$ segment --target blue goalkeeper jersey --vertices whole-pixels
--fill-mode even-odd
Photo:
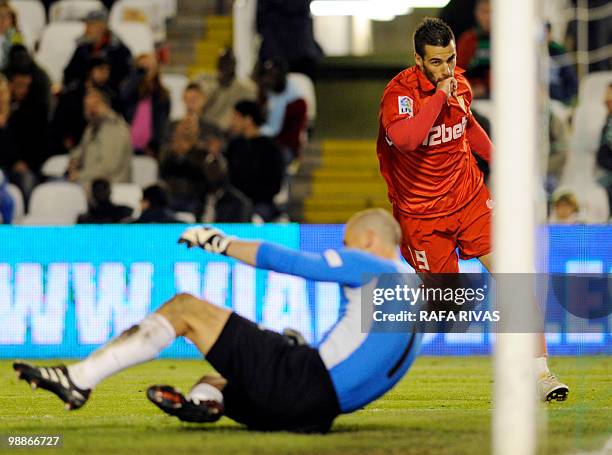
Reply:
[[[316,346],[332,380],[342,412],[351,412],[375,400],[393,387],[403,376],[414,360],[420,348],[421,335],[407,325],[405,330],[395,332],[373,331],[371,321],[362,325],[362,309],[361,294],[363,286],[388,287],[379,283],[382,274],[396,274],[408,272],[406,266],[401,263],[388,260],[354,249],[328,250],[321,254],[300,252],[268,243],[262,243],[257,254],[257,267],[298,276],[311,280],[338,283],[341,289],[341,298],[339,319]],[[374,306],[371,301],[363,304]]]

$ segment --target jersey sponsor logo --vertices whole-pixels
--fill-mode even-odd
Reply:
[[[398,103],[399,115],[403,115],[407,114],[410,117],[414,116],[413,115],[413,101],[410,97],[406,96],[398,96]]]
[[[467,123],[467,116],[463,116],[461,121],[455,125],[447,127],[445,123],[432,127],[422,144],[424,146],[434,146],[450,142],[450,141],[460,139],[464,134]]]

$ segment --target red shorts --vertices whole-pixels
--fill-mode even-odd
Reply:
[[[405,259],[417,272],[430,273],[459,273],[457,250],[458,247],[460,259],[469,259],[483,256],[491,252],[492,204],[487,187],[483,185],[476,196],[463,208],[449,215],[430,219],[414,218],[404,214],[394,208],[394,215],[400,224],[402,233],[401,252]]]

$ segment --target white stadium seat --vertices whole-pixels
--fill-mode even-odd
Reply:
[[[46,14],[43,4],[38,0],[13,0],[9,2],[11,7],[17,14],[18,24],[22,34],[27,35],[31,34],[31,38],[35,43],[39,39],[46,24]],[[28,36],[24,36],[24,41],[28,44]]]
[[[47,177],[51,177],[60,178],[64,176],[68,168],[68,164],[70,159],[68,154],[64,155],[55,155],[48,158],[42,165],[41,170],[42,175]]]
[[[133,217],[138,217],[141,211],[140,204],[142,197],[142,190],[138,185],[131,183],[114,183],[111,187],[111,201],[116,204],[127,206],[133,209]]]
[[[152,29],[155,41],[161,41],[165,40],[166,34],[165,23],[166,15],[165,11],[167,8],[164,4],[164,0],[118,0],[113,5],[110,13],[109,22],[112,29],[119,29],[124,23],[135,22],[147,23]]]
[[[142,54],[151,54],[155,51],[153,34],[149,25],[143,23],[129,22],[122,22],[124,23],[111,25],[111,29],[129,49],[133,57],[136,57]]]
[[[175,16],[177,12],[177,0],[162,0],[162,7],[163,15],[165,19],[171,18]]]
[[[288,78],[297,88],[299,93],[306,103],[307,109],[307,116],[309,124],[313,124],[316,119],[316,112],[317,107],[316,102],[316,97],[314,85],[311,79],[306,75],[299,73],[289,73]]]
[[[61,84],[63,77],[63,71],[70,61],[77,45],[77,40],[84,32],[85,26],[83,22],[77,21],[68,21],[64,22],[57,22],[49,24],[43,32],[36,57],[36,61],[46,70],[53,83]]]
[[[49,11],[49,22],[83,20],[90,11],[98,11],[104,9],[104,4],[99,0],[61,0],[51,5]]]
[[[14,184],[8,183],[7,187],[8,191],[12,198],[14,202],[14,210],[12,224],[20,224],[25,214],[25,208],[23,195],[20,189]]]
[[[194,214],[190,212],[175,212],[174,215],[177,220],[188,224],[195,224],[196,222],[196,218]]]
[[[82,187],[78,184],[66,182],[48,182],[36,186],[33,191],[31,196],[28,214],[23,219],[22,224],[48,224],[67,225],[75,223],[78,215],[87,212],[87,202],[85,193]]]
[[[161,75],[162,85],[170,92],[171,104],[170,120],[172,121],[180,119],[184,117],[186,111],[183,100],[183,92],[189,83],[189,79],[185,76],[181,74],[165,73]]]
[[[137,155],[132,157],[131,165],[132,169],[132,179],[133,183],[137,184],[140,188],[144,188],[157,182],[158,178],[158,163],[155,159],[148,156],[141,155]]]

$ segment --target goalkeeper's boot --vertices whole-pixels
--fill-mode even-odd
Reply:
[[[224,409],[223,404],[213,400],[201,401],[194,399],[188,399],[177,389],[171,386],[165,385],[153,385],[147,391],[147,396],[150,401],[166,413],[175,416],[181,420],[186,422],[207,423],[215,422],[222,416]]]
[[[565,384],[561,383],[554,374],[549,371],[540,375],[537,380],[538,395],[541,401],[545,402],[554,401],[565,401],[569,393],[569,387]]]
[[[81,389],[74,385],[65,366],[45,367],[38,367],[22,362],[13,362],[13,368],[17,373],[18,379],[24,380],[29,383],[33,390],[39,388],[47,390],[58,396],[65,404],[66,410],[73,410],[78,409],[84,405],[88,399],[91,392],[90,388],[86,390]]]

